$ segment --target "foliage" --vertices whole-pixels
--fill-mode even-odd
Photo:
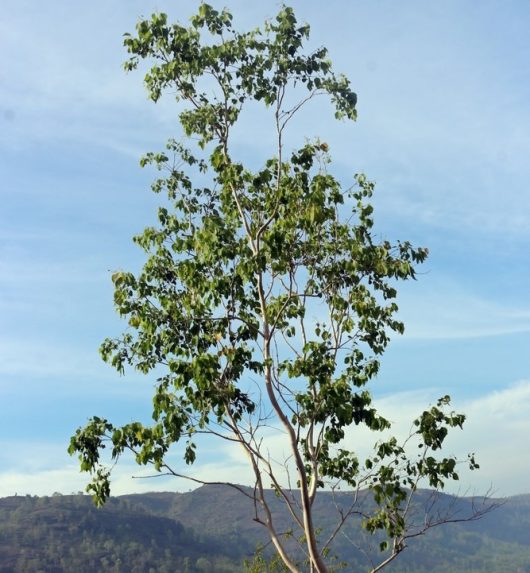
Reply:
[[[156,515],[126,500],[113,499],[102,511],[96,510],[87,496],[57,496],[48,498],[17,497],[0,500],[0,573],[16,573],[45,571],[51,573],[74,571],[90,573],[94,571],[113,573],[156,573],[168,572],[190,573],[201,570],[195,566],[200,559],[208,559],[211,573],[232,573],[239,570],[239,549],[228,547],[210,537],[203,537],[167,516]]]
[[[382,560],[374,572],[398,555],[411,537],[438,523],[409,521],[411,497],[423,481],[437,489],[458,476],[454,457],[436,457],[450,428],[462,427],[464,416],[450,411],[447,395],[417,419],[409,442],[415,441],[420,455],[409,456],[405,445],[392,438],[381,440],[370,458],[361,461],[351,448],[353,427],[363,425],[375,432],[390,429],[390,423],[375,410],[367,384],[375,377],[392,332],[403,333],[404,326],[396,317],[396,282],[415,278],[415,266],[426,260],[428,249],[414,247],[408,242],[376,241],[371,198],[375,186],[361,173],[347,190],[330,171],[329,144],[315,139],[292,151],[285,150],[284,133],[291,120],[317,95],[330,99],[336,119],[356,119],[356,96],[346,78],[335,74],[324,47],[305,55],[303,46],[309,34],[308,25],[299,25],[291,8],[284,7],[264,29],[241,33],[233,29],[231,14],[202,3],[190,26],[170,25],[163,13],[139,22],[136,36],[126,35],[124,44],[131,55],[124,68],[134,70],[143,59],[152,62],[144,79],[150,98],[156,103],[166,91],[175,95],[186,143],[171,139],[162,153],[148,153],[141,161],[167,173],[153,183],[153,191],[167,194],[169,204],[158,209],[158,227],[149,227],[134,240],[147,254],[147,263],[138,275],[120,270],[113,275],[117,313],[128,319],[129,328],[120,339],[106,339],[101,348],[102,357],[123,374],[126,365],[157,377],[151,426],[136,421],[120,427],[96,416],[71,439],[70,453],[78,453],[82,470],[94,474],[88,490],[101,505],[110,494],[110,471],[100,458],[102,449],[110,442],[113,461],[132,449],[139,464],[152,464],[156,470],[183,476],[170,462],[170,447],[179,444],[186,465],[196,461],[199,434],[209,433],[245,449],[255,477],[255,521],[264,525],[281,560],[291,572],[301,571],[288,552],[270,510],[264,490],[271,484],[304,540],[307,556],[313,571],[328,572],[327,555],[331,541],[351,515],[361,514],[368,533],[384,532],[390,541],[381,541]],[[243,111],[260,103],[269,110],[276,148],[255,169],[239,160],[232,142],[234,126],[244,119]],[[351,506],[341,514],[329,540],[318,541],[312,506],[320,489],[342,484],[353,491]],[[288,457],[276,466],[266,445],[271,425],[284,435]],[[366,514],[355,505],[362,487],[371,490],[377,508]],[[291,473],[298,488],[289,488]],[[470,468],[478,467],[470,455]]]

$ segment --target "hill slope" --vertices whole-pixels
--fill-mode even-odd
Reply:
[[[64,573],[118,572],[137,573],[236,573],[243,570],[243,559],[251,555],[256,545],[268,541],[262,527],[252,521],[253,507],[249,500],[230,487],[206,486],[188,493],[156,493],[131,495],[114,498],[102,509],[96,509],[88,496],[12,497],[0,499],[0,573]],[[517,496],[476,522],[447,525],[431,531],[429,535],[413,540],[407,550],[387,571],[397,573],[530,573],[530,496]],[[345,531],[347,536],[339,536],[333,550],[348,566],[345,571],[367,571],[369,561],[354,545],[371,542],[369,538],[360,536],[356,524]],[[322,493],[315,509],[318,521],[327,530],[335,520],[335,504],[347,503],[348,494],[342,494],[333,501],[330,494]],[[440,501],[462,515],[469,509],[470,499],[445,496]]]

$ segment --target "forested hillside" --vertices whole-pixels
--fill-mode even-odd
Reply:
[[[244,572],[243,562],[252,556],[255,547],[266,540],[265,534],[252,520],[252,507],[248,499],[232,489],[209,485],[184,494],[162,493],[140,494],[114,498],[101,509],[95,509],[89,496],[77,495],[43,497],[19,496],[0,499],[0,573],[35,572],[52,573],[71,572],[191,573]],[[427,536],[412,540],[403,555],[386,570],[396,573],[530,573],[530,495],[509,498],[505,503],[476,522],[447,525],[434,530]],[[361,545],[369,552],[368,537],[361,539],[353,526],[338,537],[333,550],[340,559],[348,563],[344,571],[361,571],[369,569],[368,556],[354,546]],[[323,494],[316,510],[327,528],[335,518],[336,505],[345,500],[348,493],[331,500],[331,494]],[[444,496],[441,507],[464,516],[471,499]]]

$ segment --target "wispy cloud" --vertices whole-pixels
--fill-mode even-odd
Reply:
[[[356,126],[341,126],[332,121],[330,110],[315,105],[294,127],[292,140],[301,143],[304,135],[328,137],[343,176],[364,169],[380,183],[383,212],[444,229],[473,229],[494,233],[528,235],[530,215],[530,195],[527,191],[530,118],[527,107],[529,86],[519,68],[529,50],[516,13],[503,14],[505,26],[500,26],[489,5],[479,11],[453,4],[444,9],[413,3],[397,12],[387,2],[377,7],[366,3],[356,8],[340,6],[342,17],[338,22],[330,10],[325,16],[311,3],[294,2],[302,19],[314,19],[314,45],[326,42],[339,68],[349,75],[360,96],[359,120]],[[167,135],[176,135],[176,111],[170,97],[156,106],[146,101],[140,73],[127,77],[120,68],[125,55],[121,43],[122,32],[133,29],[137,16],[162,8],[185,21],[192,10],[176,9],[166,2],[133,3],[125,8],[98,3],[88,11],[79,6],[73,16],[64,6],[60,28],[53,10],[31,8],[32,18],[27,19],[26,7],[12,2],[6,7],[7,17],[0,26],[4,47],[0,60],[5,88],[0,111],[4,114],[2,146],[20,146],[32,141],[73,141],[99,145],[136,158],[151,146],[162,145]],[[241,143],[253,159],[262,148],[269,128],[251,115],[251,120],[241,134]],[[229,3],[240,21],[252,26],[275,10],[250,8],[241,2]],[[23,27],[39,51],[21,41],[17,30]],[[337,39],[348,35],[352,22],[357,22],[350,46]],[[99,42],[82,42],[97,26]],[[370,21],[378,21],[378,31],[375,35]],[[261,135],[249,139],[248,130]],[[513,44],[514,53],[505,48]]]
[[[89,350],[83,351],[74,346],[63,344],[52,344],[39,339],[31,340],[27,339],[1,338],[0,343],[0,374],[4,376],[14,376],[28,378],[72,377],[81,375],[87,377],[97,374],[101,376],[102,372],[100,365],[101,361],[98,356],[96,348],[91,353]],[[0,381],[0,388],[4,385]]]
[[[423,276],[418,283],[402,288],[399,298],[400,316],[406,326],[405,339],[442,339],[465,338],[500,335],[530,331],[530,306],[518,306],[502,299],[490,299],[470,291],[453,280],[442,278],[430,280]]]

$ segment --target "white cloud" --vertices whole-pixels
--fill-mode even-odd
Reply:
[[[70,457],[66,452],[66,439],[64,443],[50,443],[35,441],[18,441],[14,443],[1,443],[0,497],[14,495],[50,495],[55,492],[66,494],[73,492],[83,491],[90,480],[90,474],[80,472],[76,457]],[[118,495],[156,491],[186,491],[199,485],[189,480],[155,472],[151,467],[139,466],[135,463],[131,455],[124,455],[117,466],[113,467],[111,482],[112,495]],[[181,458],[173,457],[175,471],[209,481],[232,481],[236,483],[251,483],[251,471],[247,464],[242,462],[234,451],[226,451],[217,447],[217,452],[212,452],[217,458],[220,450],[222,454],[218,462],[205,461],[205,451],[201,450],[199,460],[192,466],[186,466]]]
[[[462,466],[461,481],[449,485],[448,492],[484,494],[492,488],[497,496],[529,493],[530,457],[527,444],[530,433],[530,380],[525,380],[502,390],[497,390],[473,399],[454,404],[454,410],[464,412],[467,418],[463,431],[456,429],[449,435],[444,450],[444,455],[454,455],[465,460],[467,453],[474,452],[481,467],[477,472],[468,472]],[[64,452],[64,444],[59,445],[28,442],[14,445],[4,444],[1,451],[13,451],[10,456],[3,454],[2,465],[4,469],[0,473],[0,495],[12,495],[16,492],[46,495],[58,491],[66,493],[83,489],[88,480],[87,474],[80,475],[77,466]],[[199,449],[198,462],[193,466],[186,466],[180,458],[172,457],[176,470],[206,481],[228,481],[249,485],[253,483],[252,474],[243,452],[236,446],[212,442]],[[381,413],[394,423],[392,433],[402,439],[409,434],[412,421],[444,392],[433,389],[425,389],[420,391],[392,394],[375,401]],[[183,491],[195,487],[194,483],[183,479],[160,477],[145,479],[134,479],[133,477],[157,475],[151,469],[137,466],[126,457],[115,469],[113,475],[113,493],[117,495],[131,492],[176,490]],[[361,427],[350,430],[345,444],[355,449],[361,457],[369,453],[372,444],[383,437]],[[270,434],[265,443],[273,459],[280,461],[286,458],[286,443],[280,433]]]
[[[90,479],[88,474],[80,472],[74,461],[57,469],[49,469],[31,472],[9,471],[0,472],[0,497],[15,495],[29,495],[49,496],[56,492],[64,494],[83,492]],[[140,468],[132,464],[121,464],[113,473],[112,486],[112,495],[121,495],[129,493],[138,493],[154,491],[184,491],[191,488],[190,482],[169,477],[148,477],[155,474],[144,468]]]
[[[455,429],[450,432],[443,451],[448,455],[454,455],[465,460],[468,453],[475,453],[480,467],[479,471],[470,472],[462,468],[462,480],[449,486],[449,492],[473,492],[479,495],[492,489],[498,496],[529,493],[530,455],[528,448],[528,437],[530,433],[530,380],[523,380],[501,390],[495,390],[473,399],[452,401],[454,410],[466,414],[466,420],[463,430]],[[432,389],[415,392],[407,392],[390,395],[375,401],[382,414],[389,418],[395,425],[393,431],[402,438],[408,435],[412,421],[430,404],[434,403],[445,391]]]
[[[482,469],[471,477],[474,484],[482,484],[482,489],[492,484],[494,489],[501,494],[522,493],[530,493],[530,484],[528,480],[530,473],[530,452],[528,448],[528,437],[530,433],[530,380],[523,380],[505,389],[492,392],[482,397],[464,402],[461,409],[467,414],[467,421],[461,437],[454,436],[448,445],[460,453],[467,451],[475,451]]]
[[[465,460],[468,453],[474,452],[481,467],[478,471],[472,472],[461,466],[461,481],[449,484],[448,491],[454,493],[482,495],[492,489],[498,495],[511,495],[530,492],[530,487],[527,477],[530,473],[530,456],[528,452],[527,441],[530,434],[530,380],[520,382],[502,390],[494,391],[474,399],[453,403],[454,410],[467,414],[464,430],[454,429],[447,440],[443,455],[454,455]],[[392,394],[376,400],[375,405],[393,424],[392,434],[403,440],[409,435],[413,420],[444,394],[443,390],[424,389],[417,391]],[[211,451],[214,461],[186,469],[206,480],[217,480],[251,484],[252,476],[245,456],[241,449],[231,445],[219,444]],[[344,444],[358,451],[361,459],[371,451],[371,446],[384,436],[369,431],[363,427],[353,427]],[[263,451],[268,450],[272,459],[278,461],[277,470],[282,475],[281,463],[289,457],[286,439],[280,431],[270,432],[263,443]],[[208,457],[207,453],[200,456],[202,461]]]

